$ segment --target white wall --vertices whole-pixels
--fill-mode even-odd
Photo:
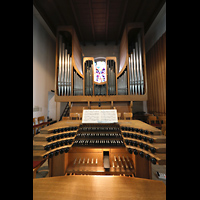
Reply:
[[[119,44],[117,45],[115,45],[115,42],[111,42],[106,45],[103,42],[99,43],[101,42],[97,43],[95,47],[93,43],[86,43],[86,45],[85,46],[81,45],[82,50],[84,57],[113,57],[117,57],[117,64],[119,69]]]
[[[48,92],[52,90],[56,90],[54,89],[55,81],[55,58],[56,42],[44,27],[39,19],[38,14],[35,10],[35,8],[32,9],[34,9],[33,16],[33,108],[35,107],[39,107],[39,111],[34,111],[33,113],[33,117],[45,116],[46,119],[48,112]]]
[[[150,49],[163,34],[166,30],[166,3],[165,3],[156,17],[154,21],[148,30],[145,35],[145,48],[146,54]]]

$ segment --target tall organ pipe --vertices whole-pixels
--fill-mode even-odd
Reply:
[[[93,83],[92,78],[93,80],[92,71],[93,65],[90,61],[90,93],[91,97],[93,94]]]
[[[62,55],[62,37],[63,36],[59,35],[59,56],[58,71],[58,94],[60,97],[60,91],[61,77],[61,69]]]
[[[134,81],[135,83],[134,78],[134,73],[133,60],[133,54],[131,54],[131,59],[130,57],[131,61],[131,70],[132,84],[132,94],[134,94]]]
[[[69,63],[69,71],[68,69],[69,73],[69,96],[71,93],[71,77],[72,63],[72,57],[69,57],[69,61],[68,59]]]
[[[115,92],[116,85],[115,87],[115,62],[113,60],[113,95],[117,94]]]
[[[137,96],[137,75],[136,62],[136,56],[135,49],[133,49],[133,61],[134,75],[134,81],[135,93]]]
[[[132,79],[131,66],[132,68],[131,62],[131,60],[132,62],[131,57],[128,58],[129,64],[129,84],[130,88],[129,86],[130,90],[130,94],[132,94]],[[131,55],[132,55],[132,54],[131,53]]]
[[[61,87],[61,92],[63,97],[64,95],[64,89],[63,91],[64,83],[64,64],[65,58],[64,57],[65,49],[65,45],[66,44],[62,43],[62,55],[61,70],[61,85],[60,83]]]
[[[138,82],[137,80],[138,92],[139,96],[140,94],[140,78],[139,65],[139,61],[138,48],[138,44],[136,41],[135,45],[136,53],[136,64],[137,68],[136,66],[137,70],[137,78]]]
[[[142,61],[142,52],[141,43],[141,39],[140,34],[138,34],[138,38],[139,52],[139,61],[140,69],[141,83],[141,94],[143,94],[144,83],[143,76]]]
[[[65,49],[65,62],[64,69],[65,67],[64,80],[64,94],[66,97],[67,93],[67,86],[68,76],[66,75],[68,75],[67,71],[68,73],[67,64],[67,49]]]
[[[67,54],[67,67],[68,71],[67,69],[68,75],[67,74],[68,80],[68,90],[67,94],[69,95],[70,94],[71,82],[70,75],[71,77],[71,66],[69,65],[71,65],[70,61],[71,57],[70,59],[70,54]]]

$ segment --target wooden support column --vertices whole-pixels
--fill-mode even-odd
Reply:
[[[60,176],[64,176],[65,174],[66,169],[68,164],[68,153],[62,153],[64,154],[60,154],[56,156],[54,156],[51,158],[49,158],[49,177]]]
[[[135,155],[133,152],[132,156],[133,164],[134,162],[135,177],[145,178],[147,179],[151,179],[152,177],[152,175],[151,162],[146,159],[145,157],[141,157],[140,155]]]

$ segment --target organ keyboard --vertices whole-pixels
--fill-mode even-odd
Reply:
[[[41,129],[40,133],[34,137],[33,146],[33,160],[38,160],[49,159],[49,176],[55,176],[69,174],[71,173],[78,174],[118,175],[123,174],[127,176],[134,176],[144,178],[151,178],[151,164],[166,164],[166,137],[162,135],[160,130],[138,120],[121,120],[117,123],[111,123],[83,124],[81,120],[68,120],[66,121],[61,121]]]

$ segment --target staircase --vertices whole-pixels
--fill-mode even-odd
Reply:
[[[61,115],[59,121],[63,120],[62,119],[62,117],[69,116],[70,107],[69,106],[69,102],[67,102],[67,103],[62,114]]]

